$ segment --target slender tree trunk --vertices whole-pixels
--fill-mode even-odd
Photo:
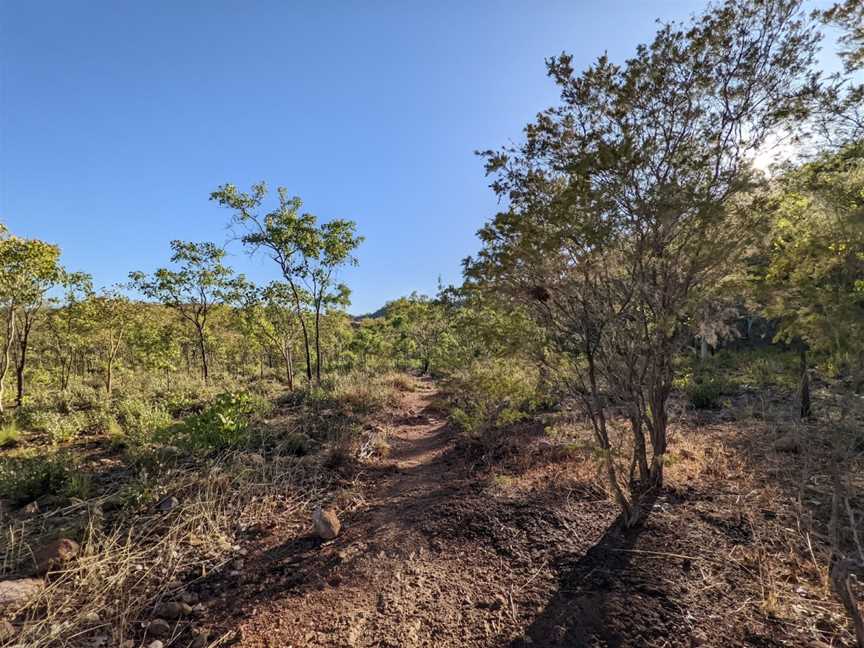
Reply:
[[[707,341],[703,335],[700,339],[700,360],[703,364],[708,359],[709,355],[709,349]]]
[[[285,365],[287,382],[289,390],[293,392],[294,386],[294,376],[292,352],[289,345],[289,347],[285,348],[283,352],[283,360]]]
[[[15,311],[14,304],[9,307],[6,319],[6,337],[3,352],[2,364],[0,362],[0,413],[4,412],[3,400],[5,388],[5,379],[10,366],[12,345],[15,335]]]
[[[203,326],[198,325],[197,328],[199,349],[202,361],[202,368],[203,380],[206,385],[209,381],[209,370],[207,357],[204,331]]]
[[[800,419],[809,418],[812,412],[811,407],[810,381],[806,349],[802,348],[800,351],[800,383],[799,387]]]
[[[322,361],[321,357],[320,336],[320,300],[316,304],[315,327],[316,368],[316,382],[319,386],[321,382],[321,367]]]

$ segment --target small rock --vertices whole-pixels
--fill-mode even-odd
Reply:
[[[180,596],[181,600],[185,603],[192,605],[196,604],[198,602],[199,598],[198,594],[191,592],[183,592]]]
[[[121,645],[120,643],[120,648],[134,648],[136,643],[132,640],[124,640]]]
[[[207,610],[206,606],[202,603],[196,603],[192,608],[192,614],[197,617],[205,616]]]
[[[82,620],[86,623],[91,624],[95,624],[100,622],[100,617],[98,613],[94,612],[89,612],[82,615]]]
[[[158,640],[155,640],[148,644],[147,648],[163,648],[164,645],[162,641]]]
[[[23,507],[22,512],[28,515],[38,514],[40,511],[38,503],[34,501]]]
[[[148,624],[147,629],[148,633],[156,637],[168,637],[171,633],[171,625],[163,619],[154,619]]]
[[[341,525],[336,514],[335,510],[330,508],[323,511],[319,505],[313,513],[313,522],[314,530],[317,536],[324,540],[331,540],[337,537],[341,529]]]
[[[0,642],[5,642],[13,638],[16,634],[16,629],[9,621],[5,620],[0,620]]]
[[[779,452],[796,454],[800,452],[801,448],[800,438],[794,433],[788,433],[775,441],[773,445],[774,449]]]
[[[181,504],[177,498],[172,496],[173,497],[167,497],[159,502],[157,506],[159,510],[163,512],[167,512],[172,510]]]
[[[199,628],[195,628],[192,632],[195,637],[191,643],[191,648],[205,648],[208,644],[209,634],[208,630]]]
[[[231,562],[231,566],[233,570],[242,570],[244,566],[244,562],[243,560],[238,558],[239,559],[235,559]]]
[[[108,497],[102,504],[102,510],[107,513],[119,510],[123,508],[124,504],[124,498],[118,494],[115,494]]]
[[[43,588],[44,583],[41,579],[31,578],[25,578],[21,579],[0,581],[0,607],[25,601],[39,592]]]
[[[249,453],[244,455],[244,459],[249,463],[254,465],[261,466],[265,465],[266,462],[263,456],[257,453]]]
[[[192,610],[191,606],[184,602],[164,602],[157,607],[155,612],[157,616],[167,619],[171,619],[174,620],[186,615],[191,614]]]
[[[36,573],[41,575],[46,573],[52,569],[60,566],[76,557],[80,550],[78,543],[68,538],[61,538],[53,542],[34,552],[34,560],[36,567]]]

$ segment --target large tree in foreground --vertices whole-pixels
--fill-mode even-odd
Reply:
[[[686,26],[666,25],[624,65],[615,65],[604,56],[580,75],[572,68],[572,58],[565,53],[548,61],[548,72],[561,89],[561,104],[540,114],[526,129],[522,145],[485,153],[495,192],[510,205],[479,233],[484,246],[477,258],[465,261],[469,278],[507,293],[527,307],[559,353],[554,369],[572,394],[583,402],[606,467],[610,489],[622,509],[625,524],[634,524],[641,516],[640,496],[662,485],[669,419],[667,404],[672,389],[674,357],[688,341],[694,320],[704,309],[706,289],[722,279],[748,244],[750,204],[759,195],[750,161],[769,136],[804,114],[812,86],[809,76],[817,40],[797,0],[728,0]],[[630,423],[634,450],[629,482],[619,475],[610,438],[610,420],[619,414]]]

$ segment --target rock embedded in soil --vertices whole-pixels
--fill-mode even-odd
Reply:
[[[313,523],[315,534],[323,540],[331,540],[335,538],[339,535],[341,529],[341,525],[334,509],[330,508],[323,511],[319,505],[313,513]]]
[[[56,568],[73,559],[78,555],[80,548],[77,542],[68,538],[60,538],[36,551],[33,556],[36,567],[36,573],[41,575],[46,573],[52,569]]]
[[[800,439],[798,435],[794,433],[788,433],[776,440],[773,445],[774,449],[779,452],[795,454],[800,452],[801,446]]]
[[[0,581],[0,607],[25,601],[42,590],[44,583],[41,579],[33,578],[25,578],[21,579]]]
[[[171,633],[171,627],[169,623],[163,619],[154,619],[147,625],[147,632],[156,637],[168,637]]]
[[[156,615],[165,619],[170,619],[174,620],[192,613],[192,607],[184,602],[165,602],[156,607]]]
[[[157,506],[160,511],[165,512],[171,511],[179,505],[179,500],[175,497],[166,497],[165,499],[161,500]]]

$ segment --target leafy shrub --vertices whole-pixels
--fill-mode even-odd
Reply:
[[[536,373],[515,362],[489,360],[474,363],[454,376],[450,382],[449,390],[456,395],[453,401],[454,406],[451,413],[451,420],[468,433],[479,434],[520,421],[538,406],[538,377]]]
[[[14,419],[3,422],[0,426],[0,448],[16,445],[20,437],[20,431],[16,421]]]
[[[87,480],[79,475],[73,479],[77,472],[74,461],[62,452],[48,455],[39,455],[19,456],[0,460],[0,497],[7,498],[17,503],[26,503],[48,494],[63,494],[73,496],[87,495],[82,490],[82,484]]]
[[[54,412],[39,412],[32,416],[30,422],[33,429],[43,431],[49,435],[52,443],[57,444],[72,441],[83,431],[87,428],[87,420],[82,414],[73,412],[65,414]]]
[[[129,399],[121,402],[117,407],[117,414],[118,420],[126,436],[135,443],[141,444],[150,442],[152,438],[170,426],[174,420],[163,407],[137,399]]]
[[[715,409],[720,407],[720,399],[724,390],[724,386],[722,382],[716,379],[709,378],[691,380],[686,389],[690,404],[697,410]]]
[[[241,446],[247,442],[249,427],[252,418],[261,405],[259,401],[247,394],[224,393],[217,396],[202,412],[189,416],[171,431],[178,444],[195,450],[216,450]]]

